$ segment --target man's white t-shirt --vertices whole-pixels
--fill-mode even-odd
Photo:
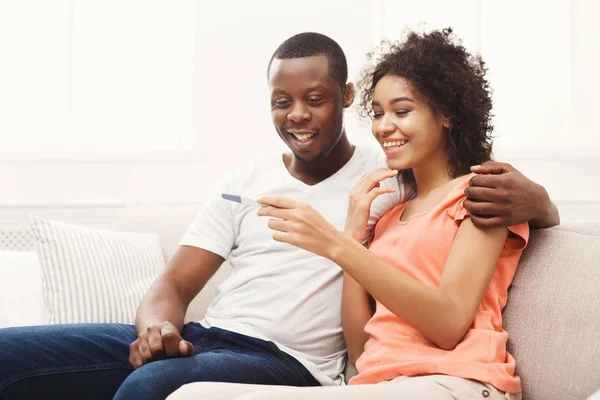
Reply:
[[[221,193],[227,193],[258,196],[266,194],[281,195],[308,203],[338,229],[343,231],[348,205],[349,193],[364,174],[386,165],[382,154],[376,149],[356,147],[351,159],[336,173],[320,183],[310,186],[293,177],[286,168],[280,155],[254,162],[237,169],[223,180],[205,203],[179,244],[198,247],[228,258],[232,268],[230,276],[222,283],[201,324],[206,327],[217,327],[260,339],[272,341],[283,351],[298,359],[322,385],[342,384],[346,352],[341,325],[341,296],[343,276],[342,269],[330,260],[288,244],[276,242],[272,237],[273,231],[267,227],[268,217],[258,217],[256,207],[242,205],[222,199]],[[405,196],[396,178],[385,180],[382,185],[399,188],[395,193],[379,196],[372,205],[370,227]]]

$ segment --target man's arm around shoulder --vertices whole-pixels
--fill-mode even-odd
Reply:
[[[557,208],[550,199],[548,193],[544,187],[530,180],[509,164],[489,161],[482,165],[472,167],[471,171],[477,174],[470,181],[470,185],[465,191],[466,200],[464,204],[471,215],[471,220],[476,226],[484,228],[492,228],[512,226],[527,222],[534,228],[545,228],[557,225],[561,222]]]

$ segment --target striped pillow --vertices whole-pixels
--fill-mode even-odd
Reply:
[[[103,229],[87,228],[30,216],[31,229],[36,238],[38,252],[42,269],[42,287],[45,304],[45,320],[46,324],[71,323],[119,323],[134,324],[135,314],[140,301],[164,264],[164,260],[158,237],[153,234],[122,233]]]

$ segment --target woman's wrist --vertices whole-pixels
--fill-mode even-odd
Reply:
[[[345,229],[344,232],[345,235],[360,243],[364,240],[365,233],[358,229],[354,229],[350,228],[351,229]]]
[[[340,232],[335,238],[333,244],[329,249],[328,258],[333,261],[337,264],[341,266],[345,254],[352,250],[354,246],[358,245],[362,247],[361,242],[362,239],[357,239],[345,233]]]
[[[327,249],[326,256],[329,259],[335,262],[340,256],[346,246],[346,239],[349,237],[343,232],[338,231],[334,236]]]

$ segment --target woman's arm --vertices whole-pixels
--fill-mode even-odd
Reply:
[[[353,365],[364,351],[364,347],[369,337],[364,330],[365,326],[372,316],[373,312],[370,302],[370,297],[366,290],[348,274],[344,272],[344,279],[342,297],[342,326],[348,354],[348,362]]]
[[[371,306],[371,298],[364,288],[359,284],[348,274],[344,274],[341,314],[343,331],[348,353],[349,362],[354,365],[356,361],[363,351],[368,336],[364,331],[364,327],[373,314],[373,310]],[[345,227],[345,235],[356,243],[362,243],[365,238],[372,203],[379,195],[395,192],[394,188],[379,186],[382,180],[396,176],[398,172],[387,168],[380,168],[363,176],[349,195],[349,201]],[[294,220],[298,222],[295,227],[302,229],[303,224],[309,231],[307,238],[311,241],[325,236],[330,237],[341,233],[330,224],[317,212],[306,204],[278,196],[265,196],[258,201],[265,206],[258,210],[258,215],[269,216],[275,216],[281,220],[270,220],[268,226],[274,230],[284,232],[289,221]],[[311,251],[315,243],[303,245],[291,238],[287,242]],[[273,236],[275,240],[279,240],[280,232],[276,232]],[[311,225],[310,219],[315,219],[318,225]],[[323,229],[318,235],[314,235],[315,230]],[[295,239],[301,239],[302,235],[298,235]]]
[[[342,320],[342,326],[348,354],[348,361],[351,365],[355,365],[356,361],[364,351],[364,346],[370,336],[363,331],[367,323],[373,315],[374,310],[371,305],[371,297],[364,288],[349,275],[344,273],[341,314]],[[349,195],[349,203],[344,233],[358,243],[362,243],[365,239],[372,203],[379,195],[395,192],[393,188],[380,187],[380,181],[397,175],[397,171],[383,168],[364,175]]]
[[[339,265],[375,298],[392,312],[412,326],[441,348],[448,350],[453,349],[461,340],[471,325],[477,309],[481,303],[492,276],[508,234],[507,228],[477,228],[468,217],[462,222],[446,262],[439,287],[435,288],[422,284],[391,266],[350,238],[340,233],[334,240],[335,245],[330,247],[330,252],[326,255]]]
[[[435,288],[422,284],[383,261],[351,237],[339,231],[322,217],[317,211],[307,204],[279,196],[265,196],[259,200],[264,206],[258,211],[259,215],[275,217],[268,222],[268,226],[275,231],[272,237],[277,241],[289,243],[330,259],[335,262],[371,295],[391,311],[418,330],[443,349],[453,349],[460,341],[472,323],[476,311],[481,302],[499,258],[508,234],[508,228],[481,228],[474,225],[470,218],[464,219],[457,233],[445,266],[439,287]]]

